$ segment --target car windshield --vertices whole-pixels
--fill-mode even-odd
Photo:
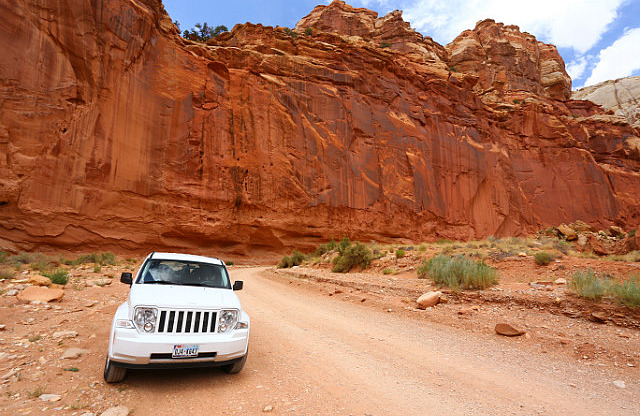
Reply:
[[[137,280],[137,283],[150,284],[164,284],[194,286],[212,287],[221,288],[231,288],[229,277],[224,266],[212,264],[204,263],[173,260],[151,259],[145,263],[144,267]]]

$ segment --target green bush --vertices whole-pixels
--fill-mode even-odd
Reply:
[[[571,290],[579,296],[594,300],[598,300],[602,298],[608,290],[611,282],[605,277],[598,275],[591,269],[587,269],[585,270],[579,270],[574,273],[569,282],[568,287]]]
[[[278,264],[277,267],[280,268],[290,268],[302,264],[305,259],[305,255],[300,252],[296,249],[294,249],[291,256],[284,256]]]
[[[51,281],[52,283],[61,285],[65,285],[68,281],[68,273],[66,270],[62,269],[57,269],[51,272],[42,272],[43,276],[48,277]]]
[[[344,254],[347,249],[351,246],[351,242],[349,238],[345,237],[341,239],[341,240],[337,247],[338,253],[341,257]]]
[[[382,43],[381,41],[380,47],[383,48],[387,48],[391,47],[391,44],[389,42],[383,41]]]
[[[343,239],[340,244],[342,248],[339,247],[339,256],[334,259],[334,266],[332,269],[333,272],[345,273],[350,271],[353,267],[358,266],[363,269],[367,268],[370,264],[373,256],[371,250],[363,244],[356,242],[352,245],[347,238]],[[343,246],[344,240],[346,240],[349,245]]]
[[[463,256],[459,256],[453,257],[440,254],[424,262],[417,270],[419,279],[428,276],[438,285],[450,287],[455,290],[462,289],[484,289],[493,285],[498,282],[497,270],[479,261],[475,261]]]
[[[320,256],[321,256],[332,251],[336,249],[338,244],[337,244],[333,238],[332,238],[330,242],[326,243],[320,245],[316,248],[315,255]]]
[[[622,283],[614,283],[609,290],[614,297],[615,301],[629,307],[636,307],[640,306],[640,279],[635,276]]]
[[[405,250],[401,249],[397,249],[395,253],[396,258],[401,258],[405,257],[406,253]]]
[[[8,257],[8,253],[4,251],[0,251],[0,263],[5,263],[7,261]]]
[[[385,268],[383,271],[383,274],[386,275],[392,275],[397,274],[397,271],[393,269],[389,268]]]
[[[305,35],[310,36],[314,33],[313,32],[312,28],[306,28],[305,31]]]
[[[555,260],[555,256],[551,253],[547,252],[537,252],[534,256],[535,263],[542,266],[545,266],[549,264],[553,261]]]

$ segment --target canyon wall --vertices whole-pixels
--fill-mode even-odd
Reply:
[[[512,27],[485,21],[444,47],[412,30],[397,11],[383,17],[338,1],[317,7],[292,30],[244,24],[203,44],[182,39],[158,0],[79,0],[0,2],[5,17],[0,23],[0,165],[0,249],[136,252],[174,250],[250,258],[281,253],[295,247],[306,249],[334,237],[348,236],[363,241],[421,241],[439,238],[465,239],[533,233],[543,227],[579,219],[596,226],[636,227],[639,214],[640,169],[637,130],[589,101],[569,101],[570,82],[557,51]],[[496,46],[478,48],[476,38],[486,46],[495,40]]]

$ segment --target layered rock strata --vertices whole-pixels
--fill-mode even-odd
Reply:
[[[158,0],[77,0],[45,2],[0,0],[5,15],[0,27],[0,244],[4,250],[56,249],[118,251],[174,250],[247,257],[311,246],[334,237],[346,236],[366,241],[418,241],[439,238],[463,239],[526,234],[544,227],[580,219],[601,228],[614,223],[626,228],[638,224],[640,180],[639,152],[631,145],[638,135],[629,124],[611,117],[589,101],[566,101],[566,73],[549,64],[544,46],[527,36],[521,43],[530,49],[504,48],[488,70],[474,64],[457,41],[445,48],[411,30],[397,12],[384,17],[338,2],[318,7],[292,31],[249,24],[239,25],[205,45],[182,40]],[[524,65],[528,75],[520,78],[509,75],[513,63],[532,50],[539,69]],[[486,89],[494,85],[487,73],[507,73],[499,91],[487,100]],[[483,22],[475,31],[484,44],[491,43],[489,33],[500,25]],[[509,44],[516,43],[516,31],[509,30]],[[323,20],[312,16],[327,13],[332,18]]]

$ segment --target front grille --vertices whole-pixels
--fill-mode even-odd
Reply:
[[[160,310],[160,315],[157,330],[158,333],[214,333],[216,322],[216,312],[212,311],[176,310]]]

